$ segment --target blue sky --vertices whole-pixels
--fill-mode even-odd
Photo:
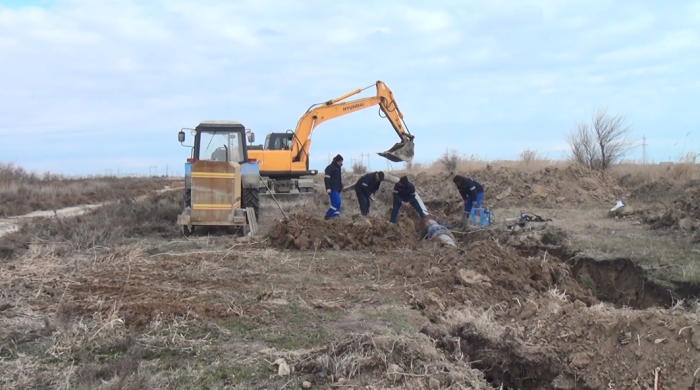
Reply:
[[[607,107],[609,114],[625,113],[637,139],[646,134],[648,159],[666,161],[688,151],[700,151],[700,111],[697,107],[700,87],[700,2],[616,1],[468,1],[464,0],[331,2],[316,0],[294,1],[168,1],[0,0],[0,159],[35,170],[75,174],[104,173],[106,169],[123,173],[149,173],[149,166],[169,167],[171,173],[180,171],[189,151],[177,143],[177,131],[206,119],[236,119],[255,131],[259,142],[268,132],[292,129],[307,107],[383,79],[392,90],[410,131],[416,136],[416,161],[433,161],[446,147],[492,159],[513,159],[525,148],[534,148],[555,159],[567,152],[566,135],[578,121],[587,121],[595,109]],[[347,162],[363,153],[372,153],[371,168],[386,168],[386,161],[377,155],[399,139],[374,107],[321,124],[312,135],[312,168],[324,169],[328,155],[343,154]],[[641,150],[635,150],[628,158],[641,158]],[[361,96],[372,96],[372,88]]]

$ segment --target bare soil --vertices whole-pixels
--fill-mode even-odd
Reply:
[[[0,264],[0,384],[4,388],[56,388],[139,389],[143,388],[316,389],[700,389],[700,309],[692,290],[658,285],[632,256],[609,258],[580,250],[586,220],[566,219],[576,202],[575,184],[587,182],[574,171],[551,174],[567,181],[572,198],[558,202],[554,195],[566,197],[564,185],[555,185],[542,198],[519,191],[530,179],[503,170],[492,177],[488,188],[512,193],[499,200],[503,216],[543,203],[552,222],[534,223],[511,230],[503,220],[485,229],[465,225],[452,210],[460,207],[448,175],[415,179],[420,189],[446,182],[444,189],[420,194],[458,239],[456,248],[425,240],[413,210],[402,210],[398,226],[387,223],[391,188],[383,188],[369,218],[359,216],[352,191],[343,194],[343,216],[340,220],[323,221],[327,195],[319,193],[314,201],[283,205],[290,219],[284,219],[274,203],[264,203],[261,235],[246,237],[222,234],[183,237],[174,224],[181,200],[180,192],[160,194],[132,204],[121,203],[74,218],[29,222],[18,232],[8,234],[10,250]],[[588,213],[582,204],[576,209],[601,225],[597,232],[612,227],[658,234],[632,217],[608,218],[605,206]],[[620,194],[615,190],[584,189],[588,205],[606,204]],[[590,175],[601,187],[609,178]]]

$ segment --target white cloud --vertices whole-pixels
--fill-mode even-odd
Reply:
[[[621,4],[604,1],[566,1],[543,0],[520,2],[435,1],[429,6],[408,6],[400,1],[339,3],[316,0],[283,2],[268,0],[242,2],[165,0],[100,2],[74,0],[54,2],[49,8],[0,8],[0,113],[5,158],[22,160],[37,147],[33,137],[47,144],[73,142],[101,154],[105,166],[117,163],[112,157],[139,159],[142,152],[179,165],[185,152],[174,140],[178,129],[208,118],[235,118],[257,130],[259,139],[267,132],[291,129],[308,106],[368,85],[379,79],[388,82],[417,140],[417,159],[434,159],[430,152],[457,142],[467,152],[475,148],[491,157],[516,156],[524,143],[559,142],[574,122],[588,117],[592,109],[604,106],[629,113],[638,131],[650,134],[662,126],[679,129],[696,128],[700,120],[691,103],[700,85],[697,55],[700,43],[698,4],[665,6],[649,1]],[[386,119],[377,119],[376,107],[326,123],[315,132],[312,155],[318,157],[348,151],[380,152],[397,139]],[[42,146],[46,166],[68,155],[65,149]],[[61,170],[102,169],[96,161],[83,165],[67,159]],[[129,141],[146,146],[129,147]],[[374,94],[372,87],[361,96]]]

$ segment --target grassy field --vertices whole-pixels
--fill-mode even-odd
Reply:
[[[182,186],[182,180],[178,178],[138,178],[126,177],[122,178],[112,177],[74,179],[52,174],[37,174],[33,172],[29,172],[20,166],[2,163],[0,167],[0,217],[7,217],[20,215],[39,210],[53,210],[76,205],[91,204],[140,196],[162,188],[167,185],[174,186]]]
[[[588,388],[633,388],[658,367],[665,388],[690,388],[698,381],[700,308],[693,298],[638,300],[638,285],[630,286],[607,268],[577,276],[565,257],[539,251],[525,253],[503,237],[516,241],[539,235],[533,242],[541,245],[547,232],[563,232],[561,241],[567,253],[579,250],[597,261],[626,257],[647,271],[637,277],[673,288],[674,281],[700,283],[698,248],[691,238],[694,233],[672,226],[653,230],[646,221],[644,205],[668,209],[694,178],[658,173],[660,179],[646,179],[650,171],[627,169],[616,173],[613,181],[623,188],[631,205],[642,212],[618,219],[608,217],[609,203],[590,196],[585,204],[559,203],[550,195],[544,205],[535,205],[530,197],[506,199],[493,207],[499,220],[526,212],[553,219],[540,231],[509,232],[501,221],[485,230],[457,224],[459,205],[428,198],[454,230],[458,248],[444,247],[426,239],[410,213],[401,213],[402,228],[417,230],[414,235],[393,236],[390,247],[381,239],[361,250],[283,249],[265,233],[283,219],[274,202],[263,202],[262,232],[253,238],[219,234],[183,237],[175,222],[181,206],[181,191],[175,190],[105,205],[78,217],[44,218],[24,221],[19,231],[2,237],[0,261],[0,387],[50,389],[336,389],[454,389],[549,388],[573,382]],[[309,223],[295,230],[359,237],[378,221],[361,221],[353,193],[344,194],[343,217],[353,221],[345,232],[321,217],[327,206],[324,192],[312,201],[284,205],[293,221],[295,211],[303,210]],[[507,175],[488,177],[499,189],[521,173],[515,162]],[[372,208],[386,219],[389,199],[382,194]],[[449,186],[429,196],[454,196]],[[472,171],[477,175],[490,175],[486,167]],[[656,188],[672,188],[662,196],[656,196]],[[438,174],[425,171],[427,184]],[[536,169],[524,177],[526,181],[539,175]]]

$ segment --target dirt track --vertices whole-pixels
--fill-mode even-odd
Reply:
[[[107,204],[115,203],[115,201],[92,204],[88,204],[63,208],[55,210],[47,210],[35,211],[27,214],[5,218],[0,218],[0,237],[1,237],[9,233],[18,231],[21,223],[24,220],[35,218],[71,217],[80,216],[93,209],[101,207]],[[179,189],[181,188],[172,188],[166,185],[165,188],[151,192],[156,194]],[[147,198],[150,194],[146,194],[135,198],[136,202]]]

